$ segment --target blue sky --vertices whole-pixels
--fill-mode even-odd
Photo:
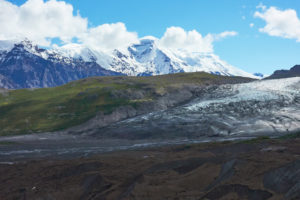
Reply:
[[[219,41],[213,42],[214,51],[220,58],[237,67],[249,72],[260,72],[266,74],[270,74],[275,70],[280,68],[287,69],[296,64],[300,64],[300,43],[293,39],[289,39],[271,35],[259,31],[259,28],[263,28],[266,22],[260,18],[254,18],[254,13],[259,10],[255,7],[261,3],[268,8],[274,6],[280,10],[293,9],[299,14],[300,12],[300,1],[292,0],[205,0],[154,0],[148,1],[131,0],[65,0],[74,6],[74,14],[79,10],[81,16],[88,19],[89,26],[92,27],[107,23],[123,22],[129,31],[137,32],[139,37],[150,35],[161,38],[168,27],[175,26],[181,27],[187,31],[192,30],[196,30],[203,35],[210,33],[220,33],[226,31],[234,31],[239,32],[237,36],[225,38]],[[19,5],[23,4],[25,0],[9,0],[14,4]],[[251,22],[254,26],[250,27]]]

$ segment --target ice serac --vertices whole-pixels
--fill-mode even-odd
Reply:
[[[100,76],[123,75],[120,73],[105,69],[93,60],[91,55],[89,60],[87,59],[88,55],[82,59],[82,56],[75,57],[66,56],[55,50],[51,50],[40,48],[27,40],[24,41],[16,43],[5,41],[0,42],[1,47],[0,50],[0,87],[9,89],[30,88],[38,88],[58,86],[67,83],[71,81],[93,76]]]

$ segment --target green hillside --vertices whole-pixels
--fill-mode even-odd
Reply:
[[[75,81],[59,87],[38,89],[25,89],[6,91],[0,90],[0,135],[11,135],[53,131],[60,130],[80,124],[94,117],[99,111],[108,114],[118,107],[128,105],[137,108],[147,101],[155,101],[157,96],[165,94],[171,88],[180,88],[186,85],[205,85],[238,82],[249,81],[250,79],[235,77],[230,77],[218,76],[205,73],[182,73],[177,74],[149,77],[96,77]],[[136,97],[129,94],[134,91],[141,91],[143,95]]]

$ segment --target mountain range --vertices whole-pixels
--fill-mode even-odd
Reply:
[[[28,40],[24,40],[20,42],[12,41],[0,41],[0,87],[8,89],[52,87],[62,85],[71,81],[93,76],[118,76],[122,75],[133,76],[148,76],[170,74],[181,72],[196,72],[200,71],[207,72],[212,74],[230,76],[238,76],[254,78],[260,78],[262,77],[245,72],[230,65],[212,53],[187,52],[182,50],[167,49],[160,46],[155,38],[147,37],[141,39],[138,44],[133,44],[124,49],[116,49],[106,52],[91,49],[79,44],[68,44],[60,47],[48,48],[49,49],[42,48]]]

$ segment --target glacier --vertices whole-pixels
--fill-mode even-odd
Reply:
[[[293,132],[299,130],[300,124],[300,77],[275,80],[260,80],[248,83],[228,85],[222,85],[218,87],[213,91],[205,94],[184,105],[169,109],[150,113],[125,120],[98,130],[92,135],[103,137],[107,136],[119,138],[122,134],[129,135],[135,138],[192,138],[194,139],[213,136],[216,137],[243,137],[265,135],[276,136]]]

